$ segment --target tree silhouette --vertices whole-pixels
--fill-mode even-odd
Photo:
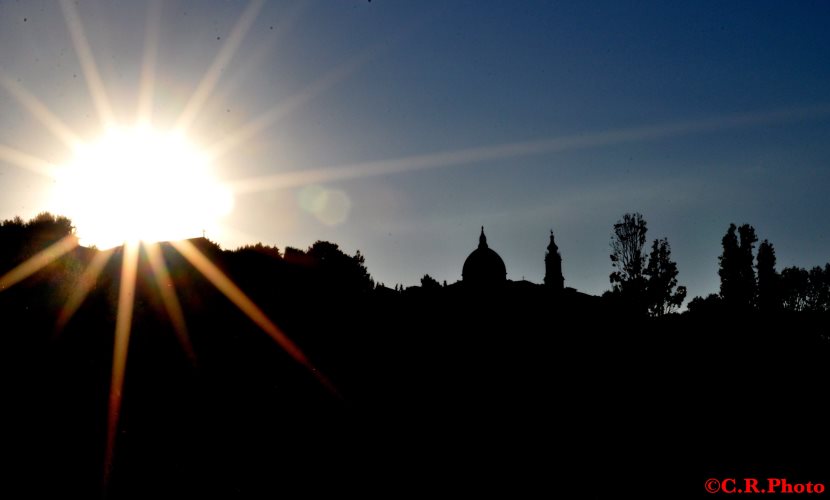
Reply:
[[[728,306],[732,306],[732,304],[738,294],[737,290],[739,281],[738,264],[740,260],[738,238],[736,233],[737,227],[733,222],[722,239],[723,252],[719,259],[719,269],[718,273],[721,281],[720,286],[720,295],[723,300]]]
[[[756,302],[756,280],[753,262],[754,243],[758,241],[754,228],[748,224],[744,224],[738,228],[734,223],[729,226],[727,233],[722,240],[723,252],[719,259],[720,264],[719,275],[721,279],[721,296],[727,308],[734,310],[745,310],[753,308]]]
[[[754,228],[748,224],[744,224],[738,228],[740,239],[738,268],[739,272],[739,298],[741,306],[749,308],[753,308],[756,303],[757,284],[754,268],[754,245],[758,240]]]
[[[3,266],[20,263],[40,251],[57,242],[63,238],[74,234],[74,227],[67,217],[54,215],[48,212],[41,212],[35,217],[25,222],[19,216],[3,221],[0,225],[0,272]]]
[[[721,298],[718,294],[712,293],[704,298],[699,296],[691,299],[688,305],[688,311],[693,314],[706,314],[713,315],[719,313],[722,307],[723,302]]]
[[[311,257],[307,255],[305,251],[291,246],[286,246],[284,253],[283,258],[287,263],[302,267],[311,267],[313,261]]]
[[[812,269],[810,273],[811,295],[814,299],[814,310],[819,311],[830,311],[830,262],[823,269],[817,266]]]
[[[804,269],[795,266],[791,266],[782,270],[781,275],[782,303],[785,310],[792,311],[803,311],[807,309],[808,299],[809,273]]]
[[[259,254],[268,256],[274,258],[282,258],[279,248],[276,246],[265,245],[260,242],[252,245],[250,243],[237,248],[235,252],[242,255],[253,254]]]
[[[612,262],[612,266],[615,270],[611,273],[610,278],[615,293],[619,293],[625,300],[638,300],[642,298],[645,287],[645,280],[643,275],[646,257],[643,249],[646,241],[647,225],[641,213],[626,213],[613,227],[613,232],[610,243],[612,251],[610,258]]]
[[[435,290],[441,288],[441,284],[436,280],[429,275],[430,274],[425,274],[420,281],[422,288],[426,290]]]
[[[780,278],[775,269],[776,261],[775,251],[773,246],[768,240],[764,240],[759,246],[757,258],[758,304],[759,311],[768,312],[773,312],[781,309]]]
[[[666,238],[654,239],[651,252],[647,261],[644,249],[647,232],[647,224],[641,213],[627,213],[614,225],[611,241],[612,254],[610,256],[614,270],[609,277],[613,287],[610,296],[622,301],[625,306],[636,315],[662,316],[679,308],[686,296],[686,287],[677,285],[677,264],[671,260],[671,248]]]
[[[329,283],[340,288],[356,291],[371,291],[374,287],[374,283],[365,265],[365,259],[359,249],[353,257],[343,252],[337,244],[325,241],[317,241],[304,253],[313,261],[313,266],[317,268]],[[288,257],[288,249],[286,249],[286,257]]]
[[[677,286],[678,269],[675,262],[671,260],[671,249],[667,239],[654,239],[647,267],[644,273],[646,277],[646,285],[649,313],[653,316],[663,316],[679,308],[686,296],[686,286]]]
[[[793,266],[782,270],[780,278],[780,290],[782,301],[782,306],[785,310],[798,312],[803,311],[811,311],[822,312],[830,311],[830,262],[823,268],[816,266],[809,270]]]

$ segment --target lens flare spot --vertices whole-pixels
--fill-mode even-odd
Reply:
[[[336,189],[328,189],[318,185],[310,185],[301,189],[297,194],[298,205],[305,211],[313,215],[317,220],[326,225],[332,226],[341,224],[347,220],[351,209],[351,200],[344,191]]]

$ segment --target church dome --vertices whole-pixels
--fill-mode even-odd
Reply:
[[[464,282],[479,285],[490,285],[502,283],[506,280],[506,267],[501,257],[495,251],[488,247],[485,234],[482,227],[478,248],[471,253],[467,258],[464,263],[462,271],[462,278]]]

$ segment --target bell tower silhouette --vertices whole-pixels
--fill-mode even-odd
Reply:
[[[554,239],[553,231],[551,229],[549,243],[545,257],[545,267],[546,271],[544,279],[545,285],[555,290],[560,291],[564,289],[564,278],[562,274],[562,259]]]

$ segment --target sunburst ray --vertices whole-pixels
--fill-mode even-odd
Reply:
[[[145,40],[137,106],[137,119],[140,124],[147,124],[152,120],[155,75],[160,35],[160,25],[162,9],[160,0],[152,0],[148,8],[145,31]]]
[[[91,97],[102,124],[107,127],[114,122],[114,115],[103,83],[97,68],[92,51],[85,34],[82,22],[75,3],[71,0],[59,0],[66,24],[82,69],[88,88]]]
[[[112,474],[114,453],[122,403],[122,396],[135,297],[135,289],[138,260],[138,243],[134,242],[124,244],[121,278],[120,282],[114,341],[111,379],[108,409],[108,419],[104,479],[105,489],[109,483]]]
[[[110,249],[95,254],[89,265],[80,276],[76,285],[60,312],[55,327],[56,332],[62,331],[77,311],[96,283],[98,278],[107,262],[108,262],[114,251]]]
[[[821,118],[830,115],[830,105],[790,108],[760,112],[729,115],[700,120],[678,122],[610,130],[591,134],[570,135],[534,141],[526,141],[450,151],[368,162],[289,171],[273,175],[240,180],[231,184],[235,193],[253,192],[382,175],[397,174],[413,171],[467,165],[489,161],[502,160],[534,155],[652,140],[698,133],[703,133],[735,128],[755,126],[778,122]]]
[[[240,16],[209,68],[203,77],[178,120],[175,128],[185,132],[191,126],[215,87],[222,72],[238,49],[264,3],[263,0],[252,0]]]
[[[333,394],[339,396],[338,391],[329,379],[315,367],[303,352],[280,328],[276,326],[258,306],[228,277],[189,241],[183,240],[170,243],[223,294],[258,326],[265,332],[297,362],[311,371],[321,384]]]
[[[9,78],[4,75],[0,75],[0,84],[37,120],[51,133],[69,149],[74,149],[81,141],[77,135],[44,104],[17,82]]]
[[[246,53],[246,58],[235,67],[233,73],[225,76],[221,89],[216,92],[215,99],[219,101],[226,100],[247,77],[265,64],[264,60],[286,33],[288,33],[310,4],[308,0],[291,5],[280,17],[277,23],[269,29],[269,34],[250,53]]]
[[[31,155],[10,147],[0,144],[0,160],[8,163],[47,177],[51,177],[55,174],[56,168],[52,163],[35,156]]]
[[[175,332],[180,343],[191,363],[196,364],[196,356],[189,335],[183,311],[175,290],[175,286],[171,278],[159,244],[155,243],[143,244],[148,258],[157,288]]]
[[[355,73],[361,68],[384,52],[388,52],[394,46],[414,32],[421,22],[413,22],[399,31],[392,39],[383,44],[378,44],[368,47],[352,57],[342,62],[316,80],[305,86],[303,90],[283,100],[234,131],[227,134],[208,149],[208,155],[214,159],[224,155],[238,146],[251,137],[272,126],[277,122],[306,104],[314,98]],[[298,8],[288,14],[288,21],[299,15],[302,9]]]
[[[368,50],[340,64],[312,83],[304,87],[302,91],[291,96],[275,105],[236,130],[229,133],[221,140],[209,147],[207,153],[212,158],[218,158],[235,148],[258,133],[272,126],[277,122],[303,106],[317,96],[351,75],[373,58],[384,48],[378,46]]]
[[[0,292],[20,282],[48,265],[78,246],[78,241],[75,235],[67,235],[45,249],[37,253],[13,269],[8,272],[0,278]]]

